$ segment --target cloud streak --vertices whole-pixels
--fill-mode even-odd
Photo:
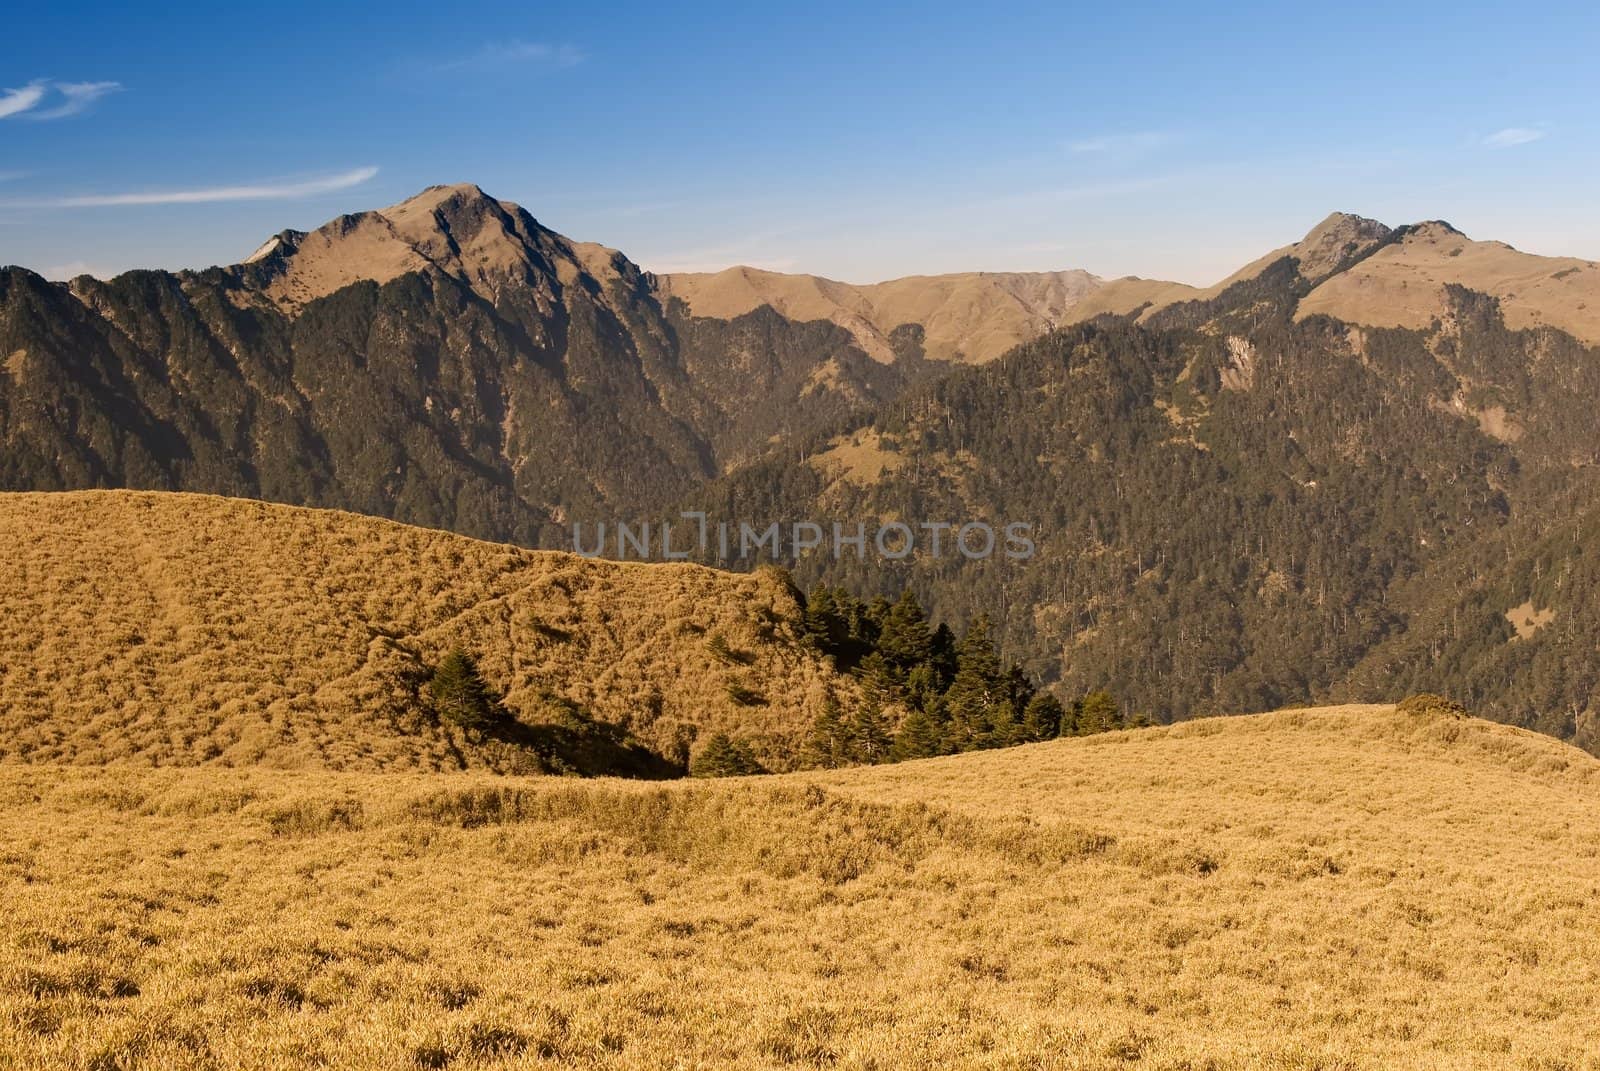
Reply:
[[[33,200],[0,202],[9,207],[54,208],[84,208],[198,204],[266,200],[288,200],[344,190],[365,183],[378,173],[377,167],[365,167],[306,180],[175,190],[81,195]]]
[[[488,44],[467,56],[435,66],[439,72],[462,71],[488,71],[527,66],[555,69],[567,69],[582,63],[586,56],[580,49],[568,44],[554,45],[541,42],[527,42],[516,39]]]
[[[1139,131],[1113,134],[1076,140],[1068,143],[1069,151],[1079,154],[1107,154],[1140,152],[1158,148],[1175,140],[1171,133],[1164,131]]]
[[[36,107],[44,98],[46,91],[46,84],[42,82],[34,82],[22,88],[11,88],[0,91],[0,118],[7,118],[25,113]]]
[[[0,91],[0,118],[21,118],[37,121],[57,120],[82,114],[101,98],[122,89],[121,84],[113,81],[83,82],[66,82],[38,79],[21,88],[11,88]]]
[[[46,110],[30,112],[25,117],[36,120],[51,120],[65,118],[83,113],[95,102],[108,94],[120,91],[123,87],[115,81],[56,83],[54,87],[62,99],[60,103]]]
[[[1482,138],[1481,144],[1490,148],[1508,148],[1528,144],[1547,137],[1547,130],[1537,127],[1509,127]]]

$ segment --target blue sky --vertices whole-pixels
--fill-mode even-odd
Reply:
[[[1103,275],[1139,274],[1207,284],[1341,209],[1399,223],[1434,217],[1537,253],[1600,256],[1600,16],[1591,5],[1127,5],[848,7],[497,5],[283,4],[211,6],[203,15],[165,15],[113,5],[29,5],[9,12],[0,46],[0,259],[52,275],[234,262],[283,227],[310,229],[339,213],[390,204],[432,183],[473,181],[572,237],[614,245],[651,270],[711,269],[739,262],[860,281],[931,271],[1084,268]]]

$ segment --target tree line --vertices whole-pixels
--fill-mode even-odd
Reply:
[[[813,769],[891,762],[1009,746],[1149,724],[1148,719],[1125,712],[1111,694],[1100,689],[1066,704],[1041,687],[1017,664],[1003,659],[996,648],[988,615],[978,614],[959,637],[945,623],[934,623],[909,587],[892,603],[882,596],[862,601],[843,587],[817,586],[804,598],[805,639],[859,681],[863,701],[850,713],[831,695],[809,730],[803,763]],[[762,772],[741,741],[718,733],[708,740],[690,767],[695,776],[721,776]]]

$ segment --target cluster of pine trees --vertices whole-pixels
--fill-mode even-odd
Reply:
[[[991,638],[989,618],[979,614],[959,638],[943,623],[933,626],[915,594],[907,588],[893,604],[881,596],[865,603],[843,588],[819,585],[806,597],[805,628],[811,642],[860,680],[865,702],[849,717],[831,699],[812,727],[805,761],[818,767],[887,762],[1035,742],[1062,736],[1083,735],[1144,723],[1142,718],[1125,716],[1112,696],[1099,690],[1068,706],[1037,686],[1019,666],[1002,660]]]

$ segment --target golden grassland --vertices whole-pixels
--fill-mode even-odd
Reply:
[[[671,784],[447,773],[0,764],[0,1067],[134,1068],[675,1067],[1323,1069],[1600,1068],[1600,762],[1557,741],[1477,720],[1349,707],[1204,721],[877,768]]]
[[[784,582],[772,574],[734,575],[697,566],[607,562],[495,544],[351,514],[192,494],[105,492],[0,495],[0,543],[8,555],[0,586],[0,758],[89,763],[132,759],[151,764],[220,764],[337,769],[504,767],[515,750],[483,747],[420,712],[416,682],[454,645],[469,651],[512,712],[527,722],[544,722],[564,699],[601,721],[623,725],[657,752],[679,759],[696,733],[736,728],[772,766],[793,753],[830,689],[849,704],[855,686],[797,639],[798,605]]]

